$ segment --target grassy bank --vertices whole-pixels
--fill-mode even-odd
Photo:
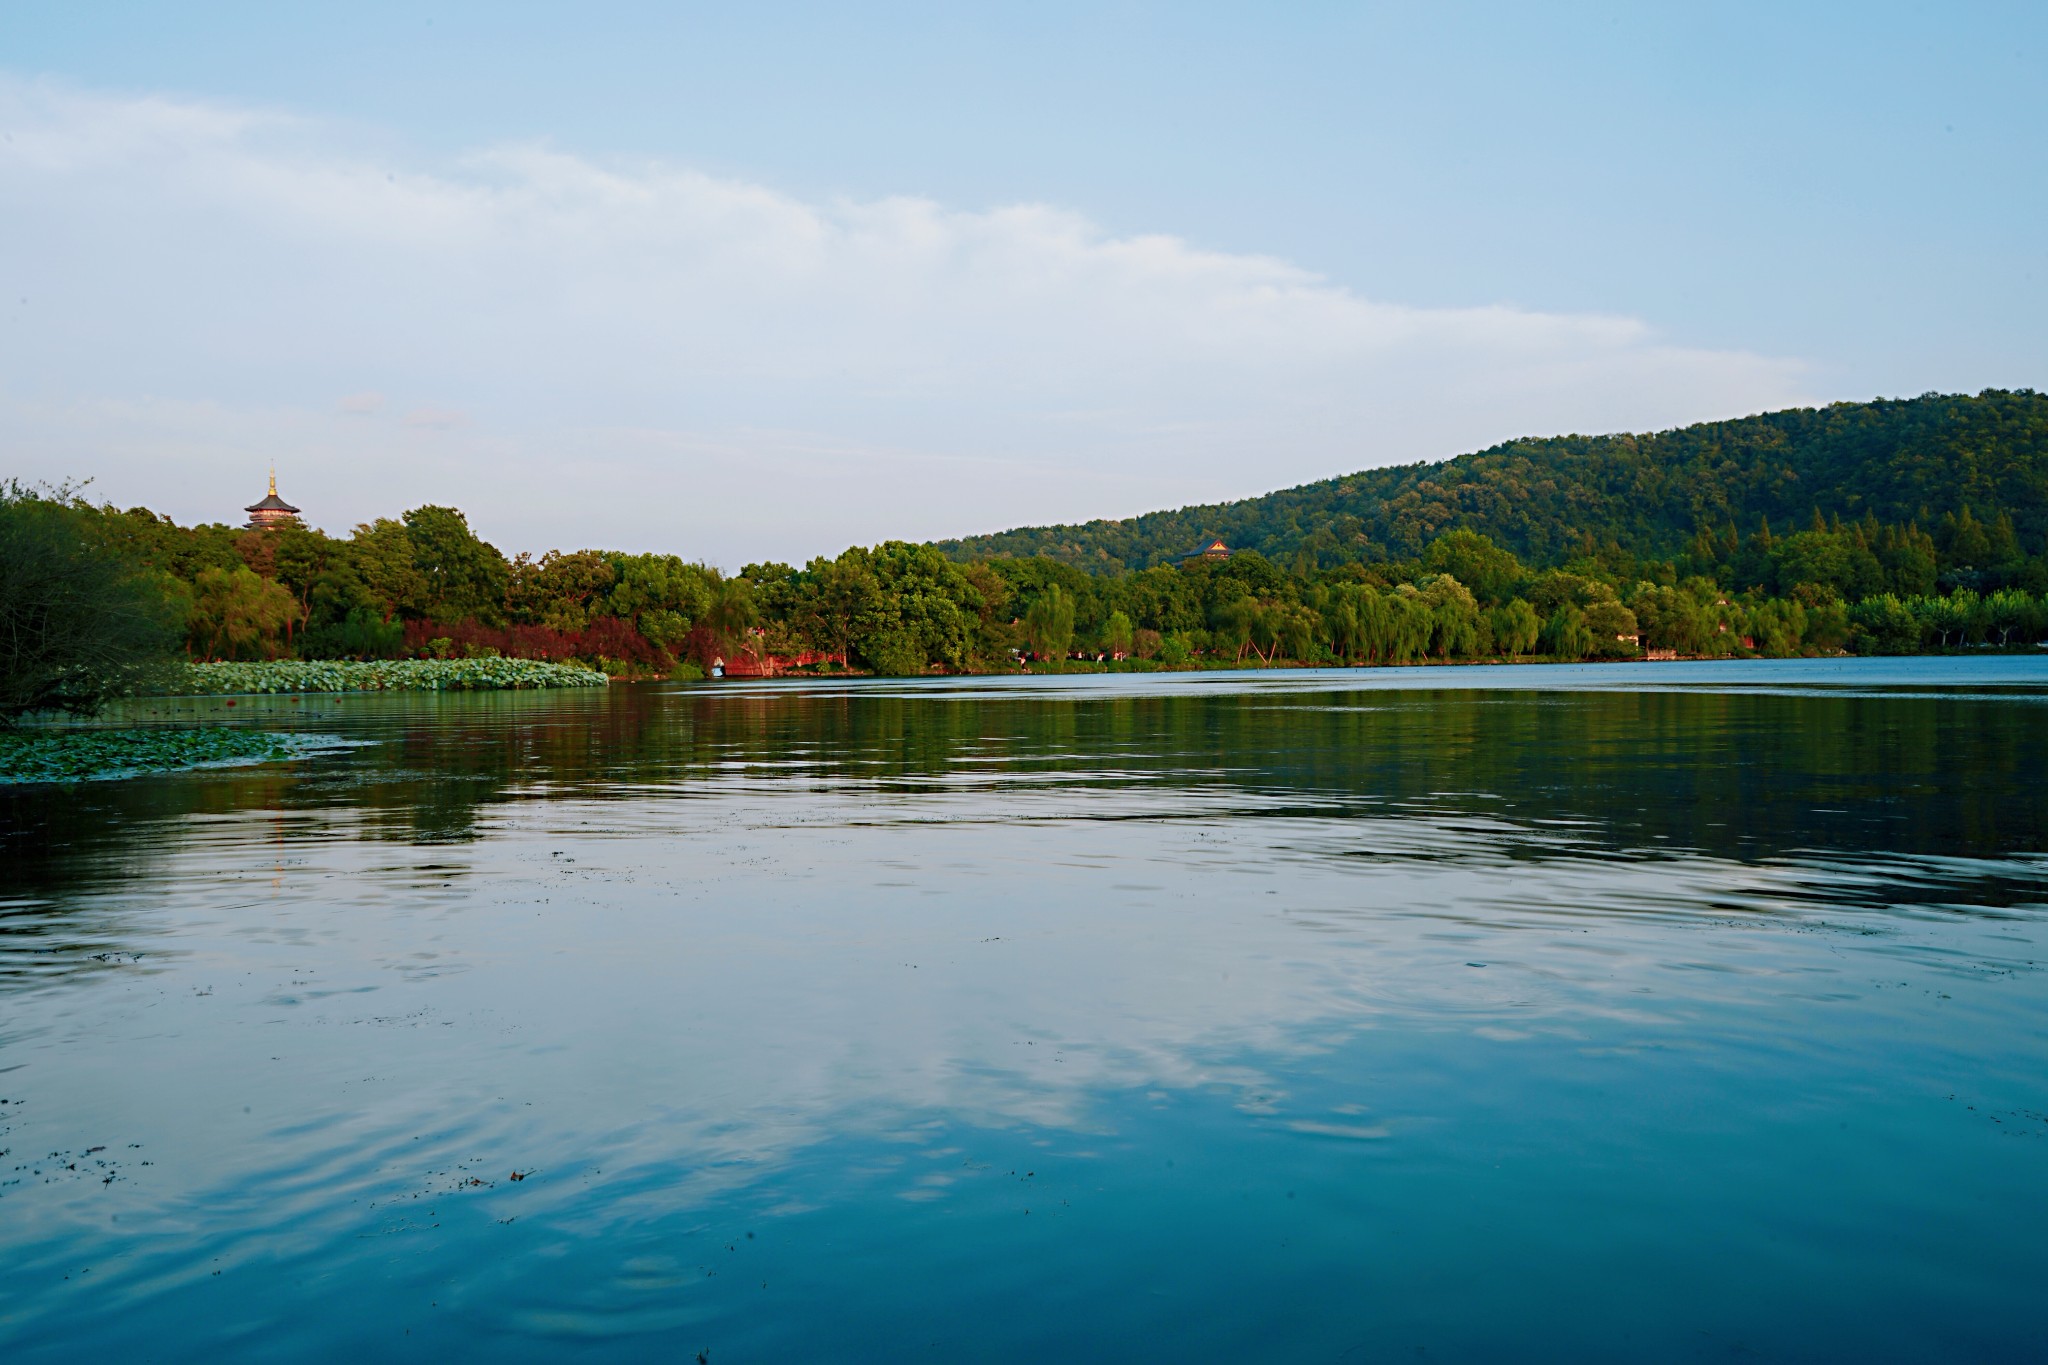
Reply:
[[[605,673],[576,665],[506,658],[443,660],[218,662],[189,665],[174,692],[184,695],[215,695],[352,692],[398,690],[441,691],[605,686],[610,681]]]
[[[239,728],[169,729],[30,728],[0,732],[0,784],[88,780],[122,777],[216,765],[252,763],[293,758],[336,746],[333,739]]]

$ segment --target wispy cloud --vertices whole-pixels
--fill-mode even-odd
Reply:
[[[90,473],[189,516],[198,471],[177,469],[195,411],[215,413],[218,460],[258,457],[304,468],[296,500],[333,525],[435,496],[457,500],[510,543],[654,543],[728,559],[806,553],[887,535],[937,536],[1033,519],[1127,513],[1457,450],[1522,432],[1655,427],[1802,400],[1803,367],[1782,358],[1672,344],[1640,319],[1495,307],[1435,308],[1379,301],[1281,259],[1207,250],[1169,235],[1114,236],[1072,211],[1031,203],[970,212],[915,198],[817,202],[667,164],[602,162],[540,145],[495,146],[451,164],[427,164],[368,149],[347,131],[272,112],[0,82],[0,260],[0,296],[35,291],[40,304],[0,330],[0,422],[39,476]],[[323,424],[380,413],[384,391],[433,393],[447,404],[410,409],[398,427]],[[580,467],[633,484],[633,499],[562,473]],[[496,475],[450,491],[451,475],[474,467]]]

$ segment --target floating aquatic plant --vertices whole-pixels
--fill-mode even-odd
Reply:
[[[577,665],[511,658],[478,658],[470,659],[358,661],[284,660],[261,662],[218,662],[189,665],[181,691],[189,695],[324,693],[393,690],[441,691],[605,686],[610,681],[604,672]]]
[[[191,768],[216,764],[257,762],[298,757],[334,746],[340,742],[325,736],[291,734],[239,727],[118,729],[33,727],[0,732],[0,784],[85,780]]]

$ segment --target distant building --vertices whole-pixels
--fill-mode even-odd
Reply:
[[[274,470],[270,477],[268,494],[263,500],[246,508],[249,515],[248,528],[259,530],[298,520],[300,509],[285,502],[278,496]]]
[[[1182,557],[1182,565],[1204,562],[1218,562],[1228,560],[1231,556],[1231,551],[1225,542],[1218,538],[1207,542],[1189,554]]]

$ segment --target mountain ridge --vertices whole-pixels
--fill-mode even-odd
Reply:
[[[1369,469],[1230,502],[1199,504],[1116,519],[1027,527],[930,543],[958,561],[1045,557],[1097,573],[1130,571],[1176,561],[1210,536],[1275,559],[1322,566],[1412,558],[1434,537],[1458,528],[1479,531],[1536,566],[1557,564],[1611,542],[1642,556],[1673,557],[1702,532],[1753,531],[1764,521],[1795,530],[1814,517],[1926,525],[1968,506],[1980,520],[2005,512],[2029,547],[2048,539],[2048,394],[2022,388],[1794,408],[1648,433],[1520,438],[1442,460]]]

